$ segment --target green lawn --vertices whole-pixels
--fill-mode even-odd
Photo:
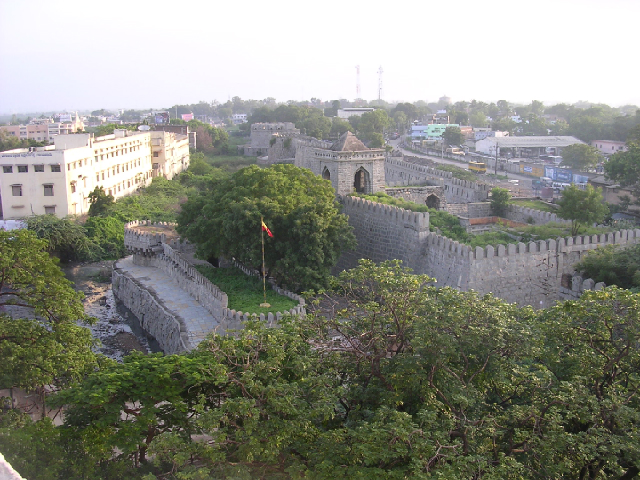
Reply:
[[[547,212],[555,213],[557,211],[553,207],[546,203],[542,201],[538,200],[510,200],[510,204],[518,205],[525,208],[530,208]]]
[[[219,155],[205,154],[205,161],[214,167],[221,168],[231,173],[250,165],[256,164],[257,158],[252,156],[228,155]]]
[[[251,277],[236,268],[216,268],[204,266],[196,266],[196,269],[228,295],[228,308],[238,311],[253,313],[285,312],[297,306],[298,302],[287,297],[277,294],[267,282],[266,288],[266,298],[271,307],[261,309],[260,304],[264,302],[262,279],[258,277]]]

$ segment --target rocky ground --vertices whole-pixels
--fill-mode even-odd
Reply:
[[[101,261],[103,262],[69,264],[63,267],[66,277],[74,283],[76,290],[83,292],[85,296],[84,303],[86,313],[98,319],[96,323],[90,327],[94,336],[101,341],[102,345],[97,351],[111,358],[121,361],[124,356],[134,350],[148,353],[152,351],[157,351],[152,340],[147,339],[137,322],[136,318],[122,307],[117,307],[111,288],[111,274],[113,266],[113,261]]]

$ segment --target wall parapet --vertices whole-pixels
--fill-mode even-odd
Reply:
[[[475,247],[473,250],[473,259],[478,260],[489,259],[493,257],[511,256],[551,251],[567,253],[575,249],[582,251],[594,249],[602,246],[614,244],[633,244],[640,243],[640,229],[633,230],[622,230],[615,232],[604,233],[600,235],[568,237],[534,241],[525,243],[521,242],[516,244],[500,245],[489,245],[485,247]]]
[[[390,205],[380,203],[354,196],[338,196],[338,201],[346,207],[365,210],[374,215],[384,217],[392,223],[396,225],[400,225],[414,230],[418,232],[429,231],[429,212],[415,212]]]

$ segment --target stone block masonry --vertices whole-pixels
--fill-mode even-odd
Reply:
[[[355,251],[344,252],[333,271],[337,272],[356,267],[359,259],[366,258],[378,262],[394,259],[401,259],[407,267],[420,262],[421,246],[429,230],[429,214],[425,212],[413,212],[396,207],[385,205],[360,198],[347,196],[337,198],[343,207],[343,213],[349,217],[349,224],[353,226],[358,245]]]
[[[386,184],[390,186],[432,185],[443,186],[447,203],[458,203],[481,202],[486,200],[492,187],[485,184],[455,178],[452,173],[425,166],[412,163],[393,157],[387,157],[384,164]]]
[[[185,250],[174,231],[172,224],[138,221],[125,225],[125,246],[135,254],[117,262],[112,278],[114,295],[140,319],[141,327],[156,339],[165,353],[176,353],[193,348],[211,332],[215,330],[222,334],[230,330],[242,329],[248,319],[258,317],[274,327],[283,316],[305,314],[304,299],[292,293],[273,286],[277,292],[298,301],[299,305],[287,312],[278,312],[258,315],[229,309],[227,295],[196,270],[194,266],[178,249]]]
[[[378,262],[394,259],[401,259],[404,265],[419,274],[426,274],[436,279],[438,286],[449,286],[463,291],[474,290],[481,294],[491,293],[507,302],[533,306],[537,308],[552,306],[560,297],[560,289],[563,275],[572,274],[575,266],[587,252],[605,245],[628,245],[640,243],[640,229],[626,230],[599,235],[562,238],[534,242],[473,248],[429,231],[429,217],[427,213],[416,213],[354,197],[340,197],[344,212],[349,218],[349,224],[354,227],[358,245],[355,251],[345,252],[339,260],[335,272],[355,267],[359,258],[366,258]]]

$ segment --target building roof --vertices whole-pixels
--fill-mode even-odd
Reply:
[[[332,145],[331,150],[334,151],[364,151],[369,150],[351,131],[347,131]]]
[[[480,140],[480,142],[485,141],[496,143],[501,147],[505,148],[522,147],[565,147],[570,145],[584,142],[572,136],[527,136],[513,137],[491,137],[484,140]]]

